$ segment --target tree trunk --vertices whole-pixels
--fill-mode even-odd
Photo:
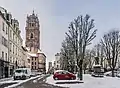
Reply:
[[[80,73],[80,80],[83,80],[82,68],[82,66],[83,60],[80,60],[80,71],[79,69]]]
[[[112,69],[112,77],[115,77],[114,73],[114,69]]]
[[[86,71],[84,68],[84,74],[86,74],[85,70]]]
[[[103,58],[101,58],[101,65],[103,68]]]

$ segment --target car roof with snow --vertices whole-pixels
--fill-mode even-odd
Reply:
[[[61,72],[66,71],[67,72],[69,71],[63,70],[56,70],[55,73],[57,72]]]

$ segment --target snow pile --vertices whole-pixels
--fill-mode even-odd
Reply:
[[[0,82],[11,80],[14,78],[12,77],[8,78],[6,78],[0,79]]]
[[[50,84],[64,87],[75,88],[120,88],[120,78],[114,77],[107,77],[99,78],[90,76],[92,75],[87,74],[85,75],[84,76],[84,81],[83,79],[84,83],[80,83],[70,84],[55,84],[56,80],[55,82],[52,76],[48,77],[46,82]]]

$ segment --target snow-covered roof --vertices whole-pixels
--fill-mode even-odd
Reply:
[[[41,50],[39,48],[37,53],[41,53]]]
[[[93,67],[100,67],[102,65],[97,64],[99,65],[93,65]]]
[[[56,70],[55,73],[58,72],[62,72],[67,70]]]
[[[37,54],[29,53],[27,54],[33,57],[37,57]]]
[[[36,53],[44,55],[46,57],[45,53],[39,49],[38,48],[38,52]]]
[[[37,53],[43,53],[43,54],[45,53],[41,50],[39,48]]]
[[[28,47],[25,48],[29,51],[31,49]]]

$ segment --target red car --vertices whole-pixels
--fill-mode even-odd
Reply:
[[[64,70],[59,70],[55,72],[53,76],[54,80],[75,80],[76,78],[76,76],[74,74]]]

